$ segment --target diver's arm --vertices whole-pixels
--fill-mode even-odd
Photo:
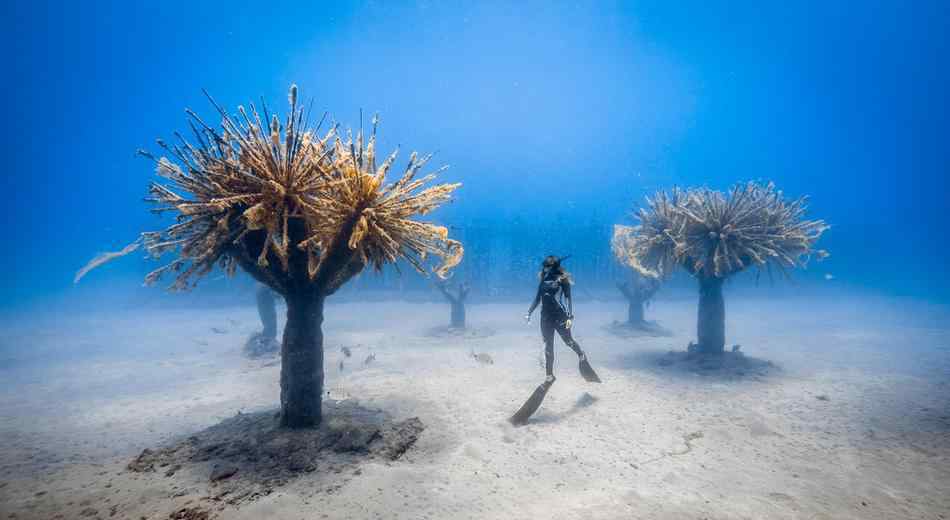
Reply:
[[[561,285],[567,304],[567,309],[568,319],[572,320],[574,316],[573,311],[573,301],[571,291],[571,282],[565,278],[561,283]]]

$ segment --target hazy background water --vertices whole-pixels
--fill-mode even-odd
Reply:
[[[443,180],[464,182],[456,202],[433,217],[456,227],[471,247],[461,277],[471,278],[487,256],[499,274],[483,287],[530,284],[527,274],[545,253],[573,254],[572,266],[587,288],[604,288],[625,273],[609,260],[609,227],[616,222],[630,223],[628,212],[646,194],[675,185],[707,185],[718,189],[748,179],[774,180],[789,196],[811,195],[811,215],[833,225],[821,242],[833,257],[797,276],[802,287],[851,289],[944,302],[950,297],[945,219],[947,203],[947,36],[950,4],[943,2],[545,2],[527,3],[479,2],[19,2],[1,6],[6,59],[5,102],[11,117],[1,128],[5,162],[2,180],[7,251],[0,257],[5,307],[108,292],[164,298],[158,289],[140,293],[140,277],[157,265],[131,256],[91,274],[78,289],[71,285],[72,274],[96,252],[122,247],[142,231],[163,227],[141,200],[154,176],[150,162],[132,155],[139,146],[155,150],[154,140],[187,128],[182,109],[189,106],[214,119],[201,87],[230,109],[261,97],[283,114],[290,83],[345,125],[359,126],[359,111],[382,114],[381,147],[437,152],[436,162],[452,165]],[[391,272],[382,280],[366,275],[356,283],[425,288],[411,273],[399,280]],[[229,284],[212,278],[201,290],[228,294]]]

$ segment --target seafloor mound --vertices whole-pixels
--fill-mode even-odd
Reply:
[[[635,324],[615,320],[609,324],[605,325],[604,329],[608,332],[616,336],[623,338],[656,337],[672,337],[673,333],[655,321],[645,321]]]
[[[265,496],[303,473],[320,473],[329,478],[325,491],[332,492],[360,472],[359,463],[369,460],[392,461],[401,457],[416,441],[424,426],[417,417],[395,422],[387,413],[362,407],[352,400],[339,402],[327,401],[324,405],[324,418],[319,428],[292,429],[279,427],[276,411],[269,411],[237,415],[170,445],[155,449],[146,449],[127,465],[129,471],[151,475],[155,478],[179,478],[186,487],[205,483],[207,490],[206,506],[210,509],[221,509],[227,504],[236,505]]]
[[[657,351],[656,350],[627,352],[614,359],[608,366],[623,370],[643,370],[664,377],[685,376],[690,379],[699,376],[712,380],[729,381],[765,381],[784,373],[781,366],[768,360],[745,355],[737,344],[732,350],[716,355],[709,355],[698,352],[693,343],[685,351],[681,350]]]
[[[429,329],[425,331],[424,336],[431,338],[446,338],[451,339],[456,338],[465,339],[486,338],[494,335],[496,331],[487,327],[473,327],[469,326],[463,327],[457,327],[441,325]]]
[[[268,337],[259,332],[255,332],[247,340],[243,348],[243,352],[246,357],[253,359],[276,356],[280,351],[281,344],[276,339]]]
[[[727,351],[717,355],[708,355],[700,353],[696,345],[691,343],[686,351],[670,351],[656,359],[656,366],[662,369],[678,370],[695,374],[725,379],[739,379],[744,378],[761,379],[782,370],[779,366],[770,361],[747,356],[742,353],[738,345],[732,347],[732,351]]]

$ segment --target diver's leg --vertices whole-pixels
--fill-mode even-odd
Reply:
[[[566,327],[565,322],[557,322],[556,329],[559,335],[566,345],[574,351],[579,357],[583,358],[584,354],[576,340],[573,337],[570,329]]]
[[[518,426],[526,424],[528,420],[537,410],[541,405],[547,392],[554,383],[553,366],[554,357],[553,346],[555,326],[555,322],[542,313],[540,324],[542,335],[545,345],[545,362],[546,376],[545,381],[536,388],[528,399],[522,406],[509,420],[514,425]]]
[[[579,357],[579,370],[583,378],[587,381],[600,383],[601,381],[599,377],[590,365],[586,355],[580,347],[576,340],[574,340],[570,330],[565,326],[564,322],[559,322],[556,329],[562,339]]]
[[[548,317],[542,315],[540,326],[545,347],[545,366],[547,381],[553,382],[554,348],[554,342],[555,322]]]

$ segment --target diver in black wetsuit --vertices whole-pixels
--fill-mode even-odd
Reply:
[[[561,259],[553,256],[547,256],[542,265],[542,270],[539,275],[540,281],[536,295],[525,317],[526,322],[530,323],[531,316],[536,308],[541,304],[541,318],[540,325],[545,347],[545,355],[546,383],[553,383],[555,379],[553,374],[554,354],[554,333],[557,332],[565,343],[569,347],[583,360],[585,355],[573,338],[570,330],[573,322],[573,304],[571,292],[571,281],[570,276],[560,264]]]
[[[561,265],[562,258],[550,255],[544,259],[539,277],[540,281],[536,296],[525,316],[525,321],[530,323],[532,312],[541,304],[540,326],[545,346],[545,359],[546,379],[535,391],[528,400],[510,420],[514,425],[524,424],[540,405],[547,391],[557,378],[553,375],[554,353],[554,336],[555,330],[562,339],[579,357],[579,370],[586,381],[600,383],[601,381],[588,362],[586,355],[572,335],[571,330],[573,323],[573,306],[570,275]]]

